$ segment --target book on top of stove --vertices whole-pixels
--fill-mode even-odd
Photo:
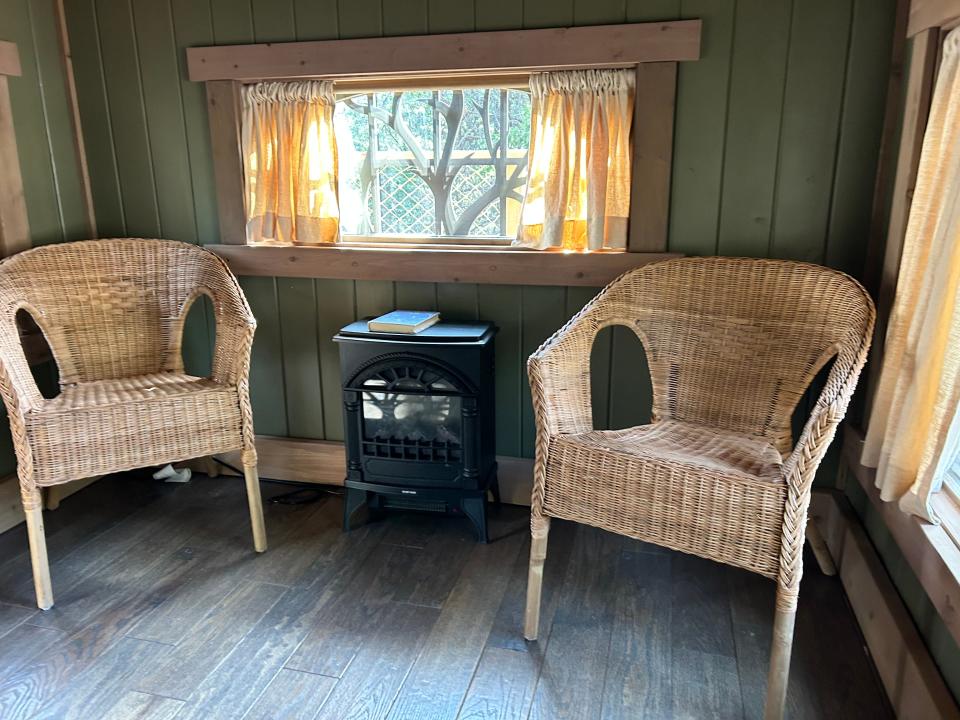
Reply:
[[[370,331],[377,332],[407,334],[413,334],[421,331],[433,325],[439,321],[440,313],[432,311],[418,311],[396,310],[368,321],[367,326]]]

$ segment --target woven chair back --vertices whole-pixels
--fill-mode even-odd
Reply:
[[[19,309],[29,312],[45,335],[59,368],[61,384],[128,377],[164,371],[182,371],[180,345],[184,319],[202,284],[228,273],[219,258],[198,247],[180,242],[132,239],[109,239],[42,246],[5,259],[0,265],[0,321],[8,331]]]
[[[735,258],[686,258],[644,266],[619,278],[596,303],[603,317],[599,325],[624,324],[635,330],[645,348],[651,372],[654,418],[681,420],[765,438],[785,454],[792,448],[791,415],[814,377],[830,360],[854,367],[872,316],[871,301],[860,284],[845,274],[812,264]]]

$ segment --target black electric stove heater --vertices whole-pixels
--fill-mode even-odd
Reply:
[[[487,542],[486,501],[488,490],[499,503],[495,456],[494,407],[494,326],[489,323],[439,323],[416,334],[396,334],[369,331],[365,320],[345,326],[333,339],[339,343],[344,407],[347,466],[344,529],[349,530],[358,511],[365,505],[372,517],[392,509],[462,514],[474,524],[480,542]]]

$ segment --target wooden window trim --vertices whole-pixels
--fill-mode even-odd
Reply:
[[[907,37],[913,37],[922,32],[932,28],[941,29],[949,29],[957,25],[960,20],[960,4],[955,0],[913,0],[910,4],[909,17],[907,32]]]
[[[583,254],[566,254],[562,252],[501,249],[443,249],[331,246],[285,246],[220,244],[205,246],[226,260],[234,273],[241,276],[264,276],[458,283],[474,283],[602,287],[627,270],[653,262],[679,256],[671,253],[598,252]]]
[[[960,643],[960,548],[942,525],[933,525],[901,511],[897,504],[881,500],[875,484],[876,470],[860,464],[863,445],[863,435],[848,424],[844,424],[843,455],[859,484],[882,519],[897,545],[955,641]],[[950,500],[934,496],[935,503]]]
[[[220,244],[213,247],[244,274],[298,276],[402,279],[471,277],[470,282],[522,282],[511,278],[524,277],[524,284],[601,285],[625,269],[666,256],[676,97],[677,62],[699,59],[701,27],[699,19],[673,22],[641,23],[586,27],[188,48],[187,59],[190,80],[206,82],[220,225]],[[242,159],[240,152],[240,84],[265,79],[339,78],[343,89],[395,85],[401,81],[453,84],[482,76],[497,84],[516,82],[533,71],[587,67],[634,68],[638,95],[646,99],[637,105],[634,115],[631,214],[626,255],[651,255],[612,261],[609,253],[559,255],[535,264],[519,250],[501,250],[496,274],[482,268],[489,263],[489,249],[403,249],[423,264],[424,252],[431,253],[429,272],[408,265],[396,266],[394,272],[385,276],[380,265],[368,272],[352,264],[357,260],[372,261],[371,248],[250,247],[246,246]],[[352,257],[346,266],[331,269],[319,258]],[[342,267],[354,267],[353,272],[344,276]]]

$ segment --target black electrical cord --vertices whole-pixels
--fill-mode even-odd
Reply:
[[[267,502],[271,504],[300,505],[313,503],[318,501],[325,495],[342,496],[341,492],[336,491],[324,488],[306,487],[302,487],[287,493],[271,497]],[[219,464],[242,476],[244,474],[242,470],[214,456],[213,460]],[[260,478],[269,481],[269,478]],[[285,482],[283,481],[273,481],[276,482]]]

